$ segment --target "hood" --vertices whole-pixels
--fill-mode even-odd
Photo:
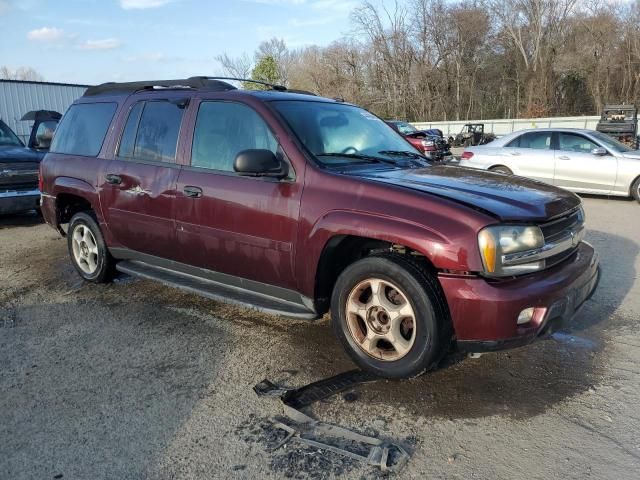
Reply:
[[[474,169],[454,166],[433,166],[428,168],[399,170],[371,171],[360,175],[375,181],[401,186],[452,200],[487,212],[503,221],[524,221],[541,222],[562,214],[580,205],[581,199],[571,192],[537,181],[521,177],[511,176]]]
[[[23,161],[30,162],[40,162],[44,156],[46,152],[40,152],[21,146],[0,146],[0,162],[19,162]]]

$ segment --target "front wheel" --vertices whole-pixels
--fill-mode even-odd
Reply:
[[[428,272],[415,262],[398,255],[383,255],[369,257],[355,262],[344,270],[337,280],[332,297],[332,324],[335,333],[351,357],[359,367],[384,378],[411,378],[435,367],[447,351],[451,338],[451,328],[443,298],[435,281]]]
[[[67,234],[68,242],[68,249],[74,266],[83,279],[96,283],[103,283],[108,281],[112,278],[114,271],[114,261],[108,251],[100,229],[95,219],[90,213],[80,212],[72,216]]]

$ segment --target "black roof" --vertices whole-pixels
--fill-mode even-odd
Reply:
[[[138,91],[168,88],[183,88],[213,91],[225,91],[236,90],[236,87],[224,81],[209,79],[205,77],[192,77],[185,79],[163,80],[152,80],[132,82],[121,82],[123,83],[111,82],[88,88],[83,96],[93,96],[106,94],[129,93],[133,93]]]

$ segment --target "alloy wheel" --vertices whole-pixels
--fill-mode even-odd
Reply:
[[[88,275],[95,273],[98,267],[98,258],[99,254],[96,240],[90,229],[86,225],[80,224],[74,229],[72,236],[72,248],[75,261],[81,270]]]
[[[376,278],[369,278],[357,284],[348,295],[346,305],[346,318],[349,331],[353,339],[360,349],[370,356],[382,361],[396,361],[407,355],[413,346],[416,338],[416,322],[414,310],[407,297],[399,287],[388,281]]]

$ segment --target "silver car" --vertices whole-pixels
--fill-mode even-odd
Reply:
[[[518,131],[495,140],[489,144],[466,148],[460,159],[459,165],[529,177],[576,192],[621,196],[632,196],[640,202],[640,151],[632,149],[605,134],[591,130],[581,129],[546,128]]]

